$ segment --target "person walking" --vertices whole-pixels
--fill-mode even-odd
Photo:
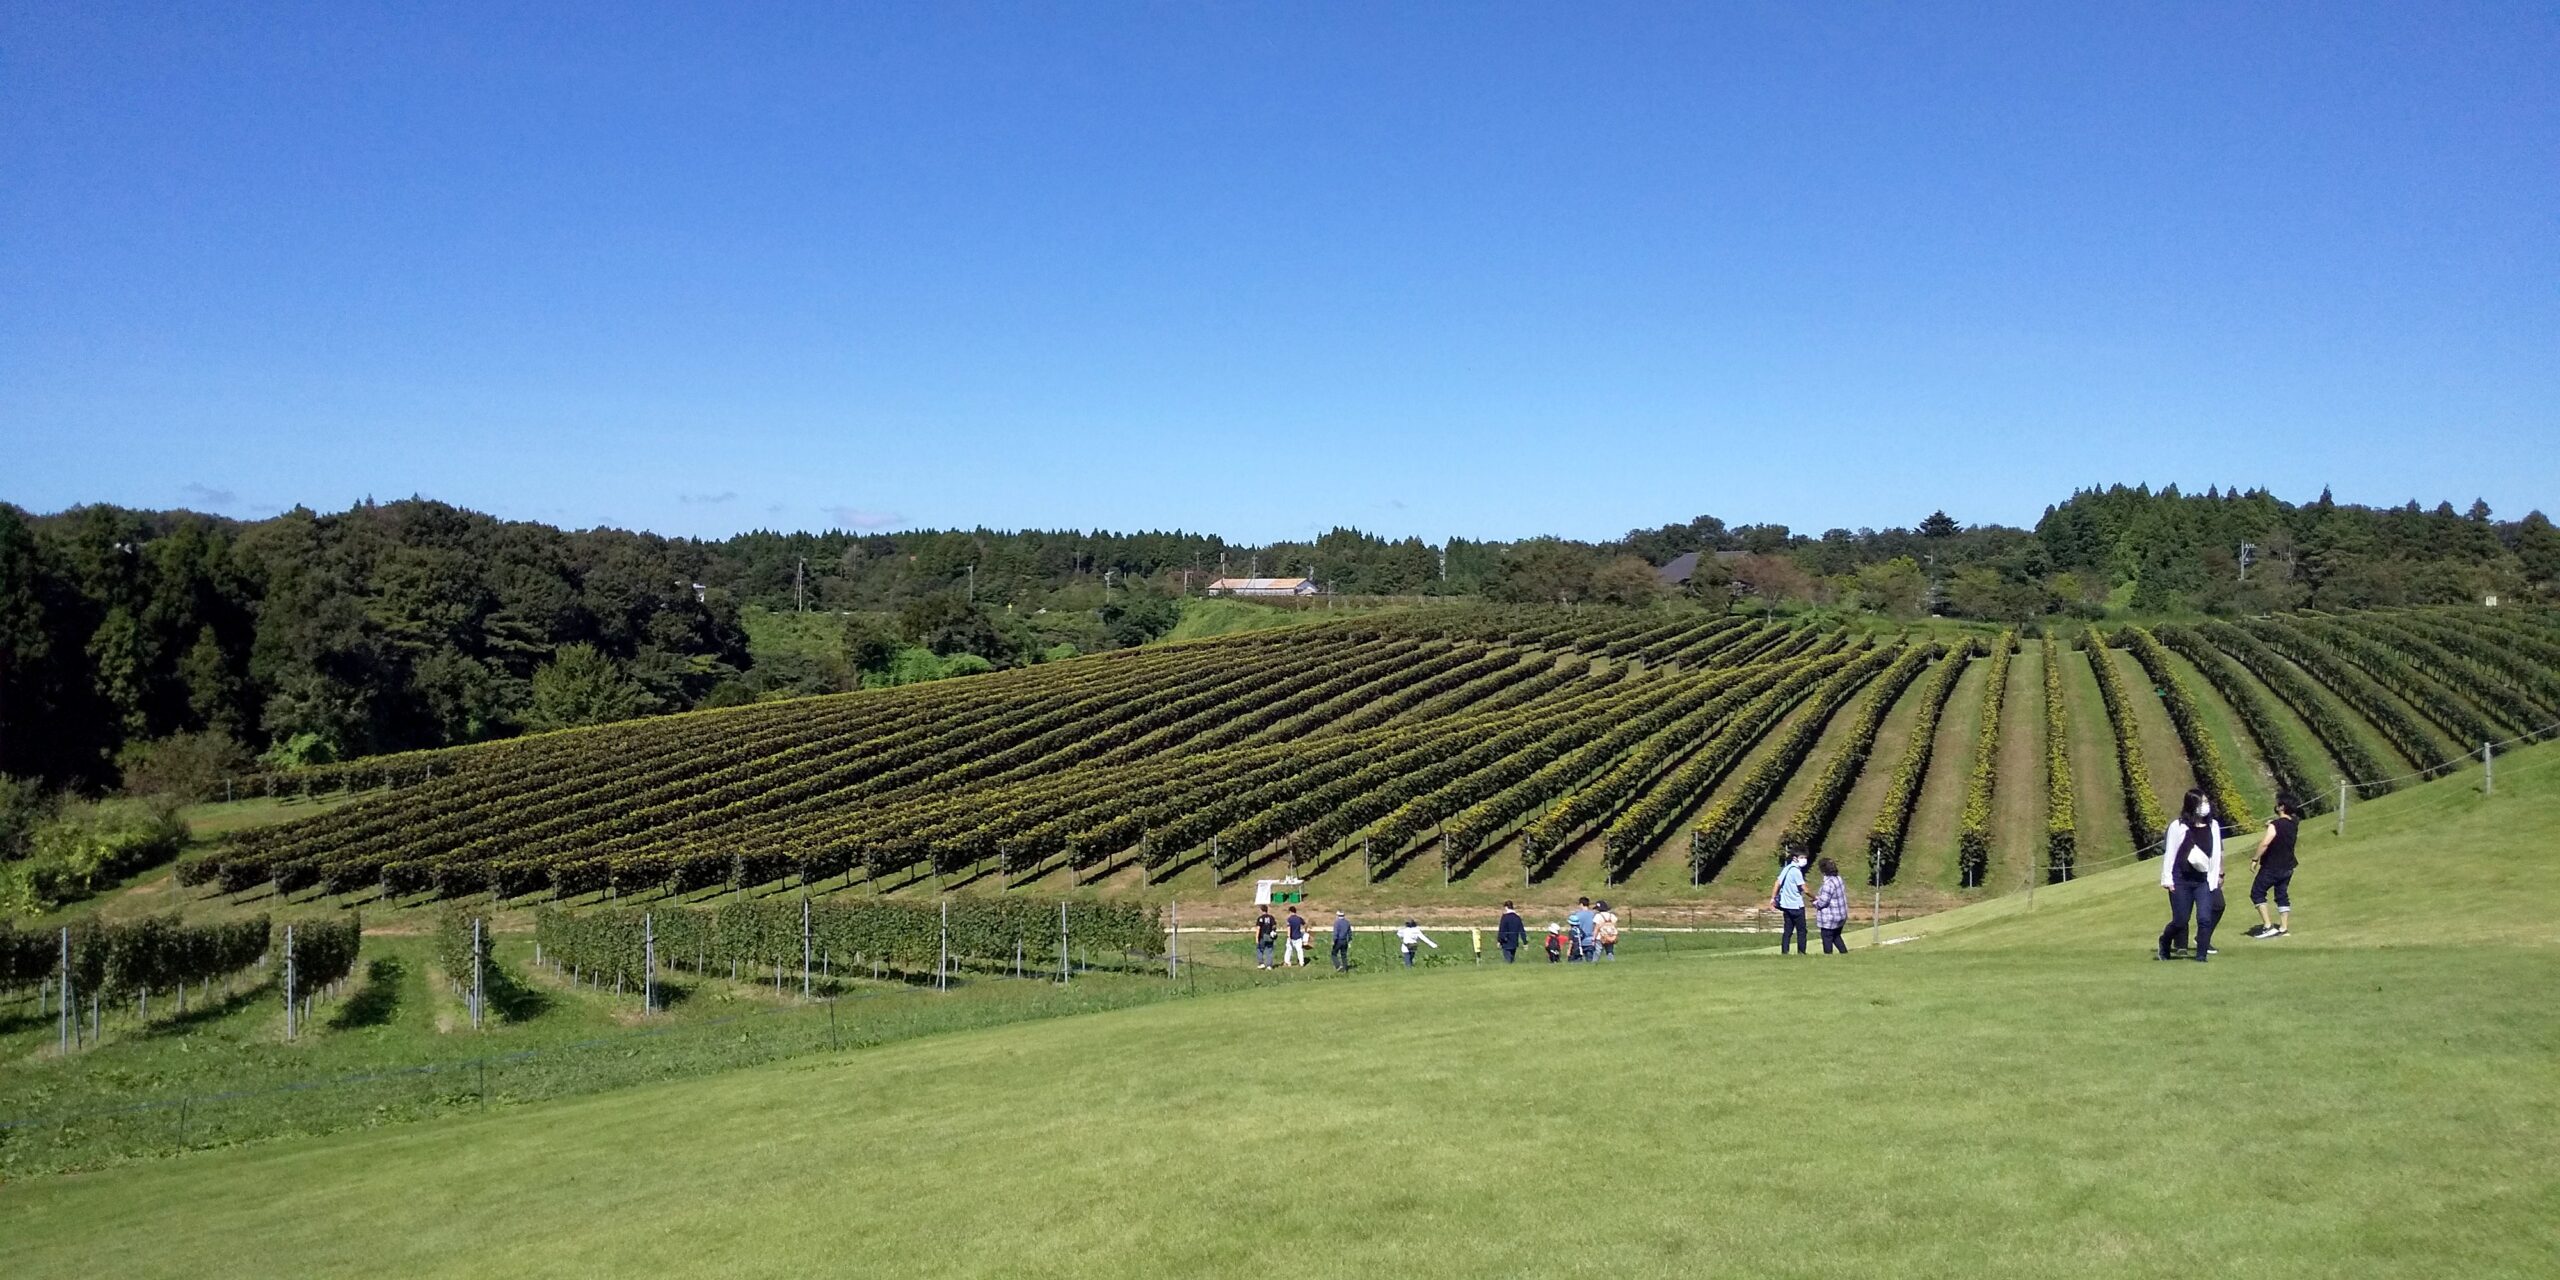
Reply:
[[[2172,820],[2164,837],[2163,882],[2170,892],[2172,917],[2159,935],[2155,955],[2160,960],[2173,959],[2172,943],[2186,936],[2191,916],[2195,924],[2191,958],[2204,963],[2212,953],[2212,935],[2217,912],[2215,904],[2222,880],[2221,824],[2215,819],[2210,799],[2200,788],[2187,793],[2179,816]]]
[[[1782,915],[1782,933],[1781,954],[1786,955],[1791,942],[1797,955],[1807,954],[1807,931],[1804,890],[1804,859],[1802,853],[1790,850],[1787,855],[1773,890],[1772,906]]]
[[[1596,903],[1594,918],[1594,937],[1600,949],[1600,958],[1613,959],[1619,935],[1619,919],[1606,900]]]
[[[1286,942],[1285,959],[1287,964],[1293,967],[1302,967],[1306,964],[1307,930],[1305,922],[1296,906],[1292,905],[1287,910],[1285,936]]]
[[[2296,842],[2300,814],[2298,800],[2288,792],[2280,792],[2276,799],[2276,814],[2268,823],[2253,861],[2254,872],[2249,898],[2260,916],[2260,924],[2249,929],[2246,935],[2256,940],[2290,935],[2290,881],[2297,867]],[[2275,905],[2273,915],[2268,907],[2271,894]]]
[[[1516,951],[1524,944],[1526,935],[1525,925],[1513,902],[1505,901],[1497,932],[1497,940],[1506,964],[1516,962]]]
[[[1436,950],[1437,946],[1418,925],[1415,920],[1408,918],[1398,932],[1404,965],[1409,968],[1414,965],[1418,946],[1427,945]]]
[[[1274,940],[1278,923],[1268,910],[1267,905],[1260,909],[1255,920],[1255,943],[1258,969],[1271,970],[1274,966]]]
[[[1337,910],[1331,933],[1331,959],[1336,972],[1347,972],[1350,967],[1350,953],[1353,936],[1353,928],[1344,911]]]
[[[1551,922],[1545,936],[1545,952],[1548,960],[1552,964],[1561,962],[1569,945],[1569,936],[1565,931],[1565,926],[1559,922]]]
[[[1825,954],[1844,953],[1848,950],[1842,935],[1849,910],[1845,883],[1834,860],[1827,857],[1820,861],[1821,881],[1814,900],[1815,922],[1820,931]]]
[[[1568,959],[1575,961],[1586,961],[1593,958],[1595,949],[1593,939],[1595,914],[1590,897],[1578,898],[1577,908],[1567,916],[1567,922],[1571,930],[1571,948]]]

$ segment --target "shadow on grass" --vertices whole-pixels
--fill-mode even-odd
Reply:
[[[214,999],[192,1004],[184,1012],[152,1020],[140,1033],[147,1038],[189,1034],[208,1024],[227,1019],[263,999],[273,998],[279,1000],[274,979],[269,979],[248,987],[227,992]]]
[[[327,1024],[332,1031],[386,1025],[396,1016],[400,1001],[399,981],[406,969],[397,957],[372,958],[367,967],[366,983],[356,994],[341,1005]]]
[[[509,1023],[520,1023],[539,1017],[557,1005],[548,992],[519,982],[502,964],[490,963],[485,966],[482,984],[488,1007]]]

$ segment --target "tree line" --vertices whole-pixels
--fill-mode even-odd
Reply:
[[[2029,528],[1966,524],[1938,511],[1908,527],[1804,532],[1707,516],[1605,540],[1423,541],[1338,528],[1310,541],[1249,545],[1202,533],[970,529],[883,533],[754,531],[714,542],[608,529],[568,531],[416,499],[250,521],[95,505],[39,516],[0,503],[0,772],[58,787],[194,792],[261,755],[273,766],[451,744],[664,711],[1018,665],[1159,639],[1177,624],[1181,601],[1221,574],[1309,575],[1341,595],[1643,606],[1675,594],[1712,607],[1820,608],[2027,622],[2045,615],[2243,615],[2273,610],[2560,597],[2560,535],[2539,512],[2500,522],[2486,508],[2289,504],[2265,492],[2115,486],[2076,492]],[[805,644],[750,647],[749,624],[787,614]],[[1666,582],[1657,570],[1694,551],[1686,581]]]

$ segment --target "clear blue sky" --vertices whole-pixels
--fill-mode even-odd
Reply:
[[[1348,522],[1392,534],[1598,537],[1705,512],[1803,527],[1908,524],[1940,504],[1965,520],[2026,522],[2081,483],[2264,484],[2289,497],[2560,508],[2560,11],[2548,4],[2054,5],[947,4],[126,6],[41,0],[0,9],[0,498],[43,511],[92,500],[254,514],[417,492],[509,516],[712,535],[758,526],[1184,526],[1260,541]]]

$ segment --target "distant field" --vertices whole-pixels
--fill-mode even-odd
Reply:
[[[2559,746],[2502,760],[2494,796],[2459,777],[2360,806],[2345,838],[2306,831],[2297,937],[2254,943],[2227,929],[2215,964],[2148,960],[2161,909],[2151,866],[2135,866],[1893,927],[1844,958],[1693,952],[1613,966],[1451,966],[1290,980],[1142,1008],[947,1035],[558,1103],[28,1181],[0,1190],[0,1268],[11,1274],[217,1275],[274,1273],[799,1275],[860,1270],[882,1257],[917,1275],[1476,1274],[2542,1276],[2560,1245],[2560,1013],[2537,995],[2560,984]]]

